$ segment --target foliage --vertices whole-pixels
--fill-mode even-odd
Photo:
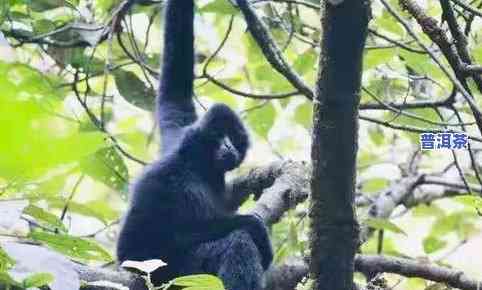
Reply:
[[[153,284],[151,280],[151,273],[152,273],[159,268],[168,265],[161,260],[157,259],[142,261],[124,261],[121,266],[127,269],[135,269],[143,273],[142,276],[145,279],[147,287],[151,290],[160,289],[168,289],[172,286],[179,286],[184,289],[193,290],[206,290],[210,289],[215,290],[225,290],[224,286],[221,280],[217,277],[210,275],[198,274],[200,275],[192,275],[175,278],[175,279],[163,285],[156,287]]]

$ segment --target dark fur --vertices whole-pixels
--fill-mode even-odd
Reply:
[[[154,272],[153,279],[158,284],[179,276],[198,273],[207,273],[219,276],[228,290],[260,290],[263,270],[267,269],[272,261],[273,255],[266,227],[260,219],[251,215],[232,215],[224,209],[225,195],[225,173],[239,166],[245,157],[249,144],[248,134],[240,120],[230,108],[221,104],[215,105],[198,121],[192,99],[193,91],[194,42],[193,23],[193,0],[167,0],[166,12],[165,42],[162,75],[157,104],[157,118],[161,131],[163,157],[150,165],[135,183],[132,189],[132,199],[120,233],[117,252],[119,262],[130,260],[141,261],[151,259],[161,259],[169,265]]]

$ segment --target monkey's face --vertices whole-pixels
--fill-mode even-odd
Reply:
[[[215,166],[216,168],[224,173],[233,169],[237,166],[238,158],[239,160],[239,155],[237,151],[227,138],[222,143],[219,149],[217,150],[215,158]]]

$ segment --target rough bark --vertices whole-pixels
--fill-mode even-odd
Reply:
[[[353,284],[354,258],[358,243],[359,226],[356,220],[354,201],[358,128],[358,112],[362,66],[362,58],[370,12],[369,4],[362,0],[352,0],[336,1],[322,1],[322,14],[321,21],[323,33],[321,43],[322,50],[319,65],[319,73],[314,104],[314,129],[312,151],[313,170],[311,183],[312,197],[310,212],[311,226],[311,235],[310,239],[311,253],[310,273],[315,290],[352,290]]]

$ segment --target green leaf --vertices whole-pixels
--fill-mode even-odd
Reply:
[[[116,0],[97,0],[96,3],[97,8],[101,10],[101,11],[105,13],[110,12],[110,11],[114,6],[114,5],[118,3],[118,1]]]
[[[55,29],[55,24],[51,21],[47,19],[41,19],[34,22],[34,30],[36,34],[43,34],[51,31]]]
[[[38,273],[30,276],[24,279],[22,282],[23,287],[28,288],[39,287],[44,286],[52,282],[53,282],[54,278],[52,274],[48,273]]]
[[[262,87],[264,91],[273,92],[285,92],[294,90],[291,85],[280,73],[274,72],[272,66],[264,62],[263,64],[253,67],[254,71],[254,80],[256,80],[256,85]]]
[[[307,101],[305,101],[305,102],[297,107],[295,111],[294,118],[296,122],[304,127],[309,130],[312,128],[313,122],[313,106],[311,102]]]
[[[311,49],[308,49],[296,58],[295,62],[293,64],[294,69],[298,71],[299,73],[303,75],[309,72],[311,72],[316,71],[316,67],[317,67],[315,63],[318,57],[318,55],[314,48],[309,48]]]
[[[423,240],[423,245],[424,251],[426,254],[430,254],[442,249],[447,245],[447,242],[437,238],[438,237],[433,236],[429,236]]]
[[[91,260],[98,261],[112,261],[112,257],[107,251],[94,241],[60,234],[52,234],[39,231],[32,231],[29,236],[36,241],[46,244],[49,247],[72,258],[87,261]]]
[[[85,158],[81,162],[82,171],[97,180],[121,193],[125,193],[127,186],[129,176],[127,167],[123,159],[114,147],[109,147],[107,148],[103,148]]]
[[[225,290],[224,286],[221,280],[215,276],[203,274],[199,275],[193,275],[181,277],[177,278],[173,280],[173,285],[184,287],[183,289],[194,290]]]
[[[460,211],[438,218],[434,223],[430,231],[430,236],[439,236],[441,237],[454,232],[462,239],[465,239],[472,234],[476,232],[474,221],[479,216],[474,212]]]
[[[464,195],[462,196],[458,196],[453,199],[456,200],[456,201],[470,208],[482,209],[482,197],[473,195]]]
[[[423,279],[419,278],[408,278],[403,284],[403,289],[417,290],[421,290],[425,289],[427,285],[427,281]]]
[[[360,150],[358,153],[357,160],[357,164],[359,168],[367,168],[377,163],[379,159],[379,156],[370,151],[366,150]]]
[[[453,288],[448,287],[446,284],[440,283],[434,283],[430,285],[423,290],[450,290]]]
[[[388,63],[395,55],[396,51],[397,50],[392,48],[389,48],[385,49],[367,50],[363,63],[364,67],[365,70],[377,67],[379,65]]]
[[[479,46],[474,47],[471,52],[472,52],[471,55],[473,55],[476,62],[477,63],[482,63],[482,46],[478,45]]]
[[[144,82],[134,73],[129,71],[121,70],[115,70],[114,73],[115,82],[120,94],[131,104],[145,110],[152,111],[154,108],[155,92],[152,88],[148,88]]]
[[[43,226],[52,230],[58,230],[64,233],[68,231],[67,230],[64,225],[62,221],[55,215],[46,211],[43,209],[34,205],[30,205],[24,210],[24,214],[26,214],[34,218],[37,222]]]
[[[8,286],[21,287],[21,284],[16,281],[6,272],[0,272],[0,285],[3,285],[1,284]]]
[[[64,1],[52,0],[33,0],[30,5],[30,7],[33,11],[40,12],[41,12],[52,9],[62,7],[64,6]]]
[[[21,12],[17,11],[10,11],[9,14],[9,16],[12,20],[20,22],[25,24],[27,23],[31,23],[31,17],[26,13]]]
[[[435,65],[428,55],[424,54],[413,53],[406,50],[399,50],[399,54],[400,56],[406,64],[408,66],[415,71],[418,75],[429,75],[436,78],[445,77],[437,65]]]
[[[79,123],[59,117],[65,115],[63,100],[63,90],[59,89],[60,81],[51,76],[33,69],[25,65],[17,64],[7,64],[0,62],[0,87],[2,91],[0,98],[0,123],[9,125],[0,126],[0,135],[3,139],[0,143],[0,152],[8,152],[8,154],[0,154],[0,176],[7,178],[36,178],[55,168],[80,161],[79,160],[105,146],[105,135],[99,131],[79,134],[78,129]]]
[[[412,118],[412,117],[393,112],[389,113],[387,119],[391,120],[395,123],[402,125],[406,125],[409,126],[426,128],[427,127],[437,127],[429,122],[440,122],[440,119],[437,113],[433,109],[429,108],[430,109],[423,109],[403,110],[406,112],[418,117],[419,118]]]
[[[251,128],[260,136],[264,138],[267,138],[269,131],[273,127],[275,120],[276,115],[276,111],[272,103],[270,102],[263,104],[258,101],[251,101],[247,106],[247,110],[250,110],[247,117],[247,121]]]
[[[217,86],[212,83],[205,83],[196,87],[197,92],[200,96],[204,96],[211,101],[223,103],[228,105],[233,108],[237,107],[238,105],[237,99],[233,95],[228,93],[223,89]],[[233,87],[240,82],[236,79],[217,79],[222,82],[226,85]]]
[[[363,182],[362,186],[362,190],[365,192],[372,193],[377,192],[384,189],[385,188],[390,184],[390,181],[384,178],[374,178],[370,179],[367,179],[369,180]]]
[[[0,273],[5,272],[11,268],[15,265],[15,261],[7,255],[7,254],[0,246]]]
[[[247,64],[247,66],[253,68],[265,63],[263,59],[264,59],[262,50],[261,50],[256,41],[252,36],[250,33],[247,33],[243,35],[243,44],[247,51],[247,55],[246,58],[250,60]]]
[[[67,56],[65,60],[66,64],[71,64],[74,68],[78,69],[82,72],[90,74],[95,74],[103,72],[105,67],[105,61],[103,61],[90,55],[86,55],[85,48],[74,48],[67,51]]]
[[[68,203],[68,211],[85,216],[95,218],[106,224],[111,222],[119,217],[119,213],[111,208],[105,201],[94,201],[83,204],[72,201]],[[63,209],[67,202],[65,199],[52,197],[52,198],[45,199],[51,207],[59,209]]]
[[[437,217],[439,218],[444,216],[445,214],[444,210],[433,203],[429,205],[423,204],[417,205],[416,207],[412,209],[412,215],[415,217],[425,218],[428,217]]]
[[[405,254],[400,252],[394,239],[389,236],[385,235],[384,237],[383,244],[383,254],[388,255],[399,257],[401,257],[405,256]],[[379,246],[378,237],[377,235],[372,235],[372,236],[367,242],[363,244],[361,249],[363,254],[378,254],[378,250]]]
[[[6,1],[2,1],[0,4],[0,26],[2,25],[6,18],[8,14],[10,7],[9,3]]]
[[[207,13],[215,13],[229,15],[233,15],[238,13],[238,10],[227,0],[214,0],[210,1],[205,5],[200,8],[200,12]]]
[[[285,258],[289,256],[290,252],[289,254],[290,247],[288,244],[284,243],[285,244],[281,244],[277,249],[275,253],[274,259],[273,259],[275,264],[279,264],[283,262]]]
[[[373,218],[367,218],[364,223],[371,228],[378,230],[383,230],[399,234],[407,235],[402,229],[395,224],[390,221],[385,219]]]
[[[385,142],[385,135],[383,129],[382,129],[378,126],[374,126],[376,127],[370,127],[368,130],[368,132],[370,139],[375,145],[380,146]]]
[[[404,33],[404,29],[397,20],[392,17],[388,12],[384,10],[381,16],[376,18],[373,24],[382,29],[398,35],[403,37]]]

